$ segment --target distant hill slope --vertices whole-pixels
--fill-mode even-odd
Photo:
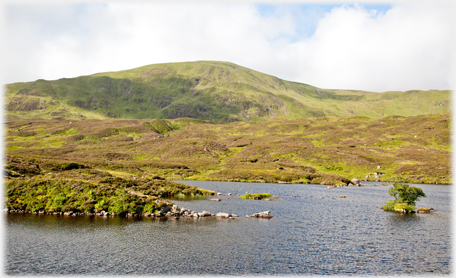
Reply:
[[[8,119],[105,119],[113,118],[146,119],[172,119],[186,117],[208,120],[218,123],[252,120],[257,121],[272,118],[283,118],[290,119],[317,116],[366,116],[370,118],[380,118],[391,115],[410,116],[450,112],[450,90],[442,91],[437,90],[375,93],[362,91],[322,89],[305,84],[287,81],[228,62],[200,61],[180,63],[156,64],[123,71],[101,73],[73,78],[65,78],[53,81],[39,80],[33,82],[6,84],[6,110]]]
[[[207,121],[184,118],[171,120],[153,119],[120,119],[75,121],[61,120],[7,120],[5,124],[7,171],[11,177],[42,175],[51,180],[56,178],[53,173],[71,168],[86,171],[90,169],[104,171],[125,177],[133,175],[140,179],[145,176],[161,176],[171,180],[208,180],[276,183],[281,182],[347,185],[353,177],[361,180],[402,181],[421,183],[451,183],[451,114],[443,114],[408,117],[392,116],[379,119],[370,119],[366,117],[324,117],[289,120],[275,119],[260,122],[236,122],[228,124],[212,124]]]

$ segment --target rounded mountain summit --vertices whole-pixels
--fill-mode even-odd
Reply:
[[[379,93],[351,90],[322,89],[310,85],[288,81],[228,62],[206,61],[155,64],[122,71],[101,73],[73,78],[66,78],[50,81],[40,79],[33,82],[15,83],[6,85],[7,119],[65,119],[69,120],[122,118],[127,119],[171,119],[187,117],[211,121],[215,123],[224,123],[236,121],[260,121],[272,118],[283,118],[287,119],[328,116],[365,116],[371,118],[380,118],[393,115],[410,116],[450,112],[450,90],[410,91],[402,92],[398,91]]]

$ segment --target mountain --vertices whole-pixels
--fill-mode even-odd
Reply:
[[[200,61],[180,63],[154,64],[124,71],[100,73],[74,78],[67,78],[51,81],[41,79],[33,82],[6,84],[6,110],[8,119],[65,119],[69,120],[86,119],[171,119],[187,117],[211,121],[215,123],[224,123],[236,121],[260,121],[272,118],[282,118],[289,119],[328,116],[365,116],[376,119],[392,115],[411,116],[430,114],[438,114],[450,112],[450,90],[442,90],[394,92],[379,93],[351,90],[332,90],[319,88],[305,84],[287,81],[228,62]]]

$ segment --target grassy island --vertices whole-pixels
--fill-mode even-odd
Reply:
[[[415,212],[415,208],[416,204],[420,199],[420,197],[426,197],[426,195],[421,188],[410,185],[406,183],[400,183],[396,182],[391,187],[388,192],[390,196],[394,197],[394,199],[390,200],[385,204],[381,208],[387,211],[392,211],[404,213],[408,213]]]
[[[252,194],[248,193],[248,194],[243,195],[238,198],[243,199],[254,199],[258,200],[270,198],[272,197],[272,195],[268,193],[258,193]]]

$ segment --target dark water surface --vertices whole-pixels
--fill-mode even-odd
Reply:
[[[235,220],[210,218],[190,219],[185,218],[161,220],[144,217],[133,218],[82,216],[63,216],[20,214],[6,214],[4,267],[7,274],[14,275],[190,275],[286,275],[290,274],[305,275],[439,275],[451,273],[451,186],[437,185],[419,185],[428,196],[419,201],[417,207],[435,208],[436,212],[429,214],[400,215],[379,209],[389,198],[387,191],[389,187],[379,186],[334,188],[330,190],[321,185],[266,184],[182,181],[184,183],[219,192],[240,194],[267,192],[280,197],[274,201],[245,200],[232,196],[221,196],[222,202],[211,202],[206,200],[174,201],[177,205],[197,211],[223,212],[239,214],[239,218]],[[243,216],[269,210],[275,215],[272,219],[252,219]],[[336,198],[343,195],[347,198]]]

